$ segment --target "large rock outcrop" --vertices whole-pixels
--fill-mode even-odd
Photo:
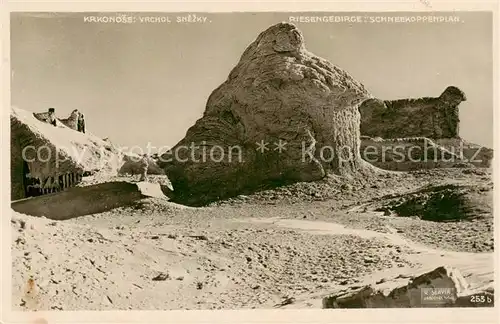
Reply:
[[[493,150],[466,141],[459,137],[459,104],[467,99],[465,95],[458,87],[450,86],[438,97],[434,98],[407,99],[393,100],[368,99],[360,105],[361,121],[360,129],[361,133],[361,153],[363,158],[377,167],[388,170],[407,171],[422,169],[458,167],[490,167],[493,156]]]
[[[264,30],[247,48],[225,82],[212,92],[208,100],[204,114],[187,132],[186,136],[170,151],[162,156],[159,163],[165,170],[175,189],[176,195],[173,199],[186,204],[199,205],[265,187],[300,181],[311,181],[323,178],[327,172],[343,175],[350,175],[372,167],[359,157],[359,104],[371,96],[365,88],[345,71],[306,50],[302,33],[293,24],[281,23]],[[269,143],[262,153],[256,143]],[[286,144],[280,151],[277,146],[280,142]]]
[[[416,99],[387,100],[373,99],[367,100],[360,106],[361,120],[361,135],[373,137],[391,138],[414,137],[427,137],[432,139],[447,138],[454,138],[458,137],[459,131],[459,104],[467,99],[465,95],[459,88],[449,85],[439,97],[427,97]]]

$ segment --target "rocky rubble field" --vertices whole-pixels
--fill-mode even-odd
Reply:
[[[322,308],[321,299],[335,291],[360,287],[367,282],[386,280],[430,266],[450,265],[458,267],[467,278],[478,285],[492,284],[493,276],[493,221],[492,216],[443,222],[425,220],[376,210],[396,197],[405,197],[426,187],[431,181],[443,185],[453,179],[454,183],[489,188],[491,172],[485,170],[478,174],[459,169],[446,169],[409,174],[397,173],[386,174],[374,185],[338,184],[330,178],[320,183],[299,184],[237,198],[210,206],[197,208],[178,205],[159,198],[144,198],[132,206],[118,208],[102,213],[60,221],[23,215],[14,212],[12,220],[13,272],[13,309],[76,310],[139,309],[217,309],[285,307]],[[472,200],[473,202],[491,206],[491,201]]]

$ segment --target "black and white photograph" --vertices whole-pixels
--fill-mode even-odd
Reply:
[[[494,172],[494,61],[495,13],[491,11],[202,12],[10,11],[10,161],[3,164],[10,177],[10,243],[11,259],[10,304],[12,311],[108,311],[352,309],[387,308],[491,308],[495,306]]]

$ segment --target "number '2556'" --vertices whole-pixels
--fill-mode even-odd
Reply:
[[[484,302],[490,303],[492,302],[492,298],[490,296],[480,295],[472,295],[470,301],[473,303],[486,303]]]

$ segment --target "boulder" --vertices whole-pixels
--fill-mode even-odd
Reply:
[[[225,82],[215,89],[209,97],[203,115],[187,132],[186,136],[174,147],[159,158],[159,166],[163,168],[172,182],[176,195],[172,200],[189,205],[203,205],[213,201],[251,192],[268,187],[303,181],[312,181],[321,179],[329,172],[340,175],[350,175],[367,172],[373,167],[361,159],[359,152],[360,141],[359,127],[360,123],[359,104],[372,97],[362,84],[353,79],[347,72],[306,50],[302,33],[293,25],[288,23],[279,23],[262,32],[247,48]]]
[[[401,194],[389,199],[387,202],[381,199],[375,203],[377,211],[393,213],[402,217],[417,217],[424,220],[441,222],[470,220],[478,218],[491,218],[493,214],[493,185],[484,186],[470,185],[444,184],[446,185],[430,185],[418,190]]]
[[[467,99],[465,95],[459,88],[452,86],[448,86],[439,97],[427,97],[416,99],[385,100],[375,99],[366,100],[360,107],[361,119],[361,134],[372,137],[392,138],[413,137],[425,137],[433,139],[446,138],[454,138],[458,137],[459,131],[459,104]]]
[[[136,155],[130,154],[125,154],[124,152],[123,159],[123,164],[118,171],[118,175],[127,175],[125,174],[135,175],[142,174],[145,166],[147,169],[147,174],[154,175],[164,175],[164,171],[158,166],[156,161],[151,157],[146,157],[147,163],[143,161],[144,157]]]
[[[355,289],[348,289],[328,296],[323,299],[323,308],[402,308],[425,307],[494,307],[493,290],[490,288],[484,288],[471,290],[468,283],[458,270],[450,267],[442,266],[408,280],[403,280],[395,278],[379,284],[366,285]],[[477,303],[474,299],[478,299]]]

